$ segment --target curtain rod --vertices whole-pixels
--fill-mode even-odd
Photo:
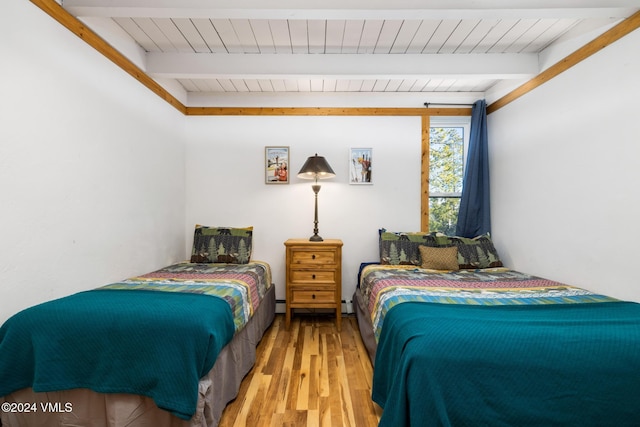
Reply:
[[[435,105],[454,106],[472,106],[475,104],[471,103],[433,103],[425,102],[424,105],[427,108],[429,108],[429,105]]]

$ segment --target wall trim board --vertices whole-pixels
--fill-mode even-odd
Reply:
[[[420,219],[421,229],[422,232],[429,232],[429,185],[430,181],[429,177],[430,167],[430,116],[422,116],[421,133],[421,215]]]
[[[263,108],[258,107],[252,108],[207,107],[186,107],[186,115],[195,116],[203,115],[208,116],[471,116],[471,108],[352,108],[303,107]]]
[[[410,108],[238,108],[216,107],[187,107],[157,83],[142,70],[78,20],[54,0],[29,0],[34,4],[148,88],[185,115],[270,115],[274,116],[287,115],[299,115],[334,116],[338,115],[353,116],[373,115],[394,116],[455,115],[470,115],[470,113],[456,114],[455,110],[471,110],[467,109],[426,108],[422,109]],[[640,10],[555,64],[532,79],[486,107],[489,114],[501,108],[546,82],[602,49],[640,27]]]

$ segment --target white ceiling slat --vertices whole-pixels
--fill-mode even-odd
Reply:
[[[399,91],[399,88],[402,82],[402,80],[398,79],[391,79],[393,80],[389,80],[384,90],[386,92],[395,92]]]
[[[307,21],[292,20],[294,21],[289,21],[289,34],[291,38],[291,51],[294,53],[309,53],[309,40],[307,34]]]
[[[190,44],[184,36],[178,29],[172,20],[173,19],[152,19],[157,26],[178,52],[185,53],[189,53],[194,51]]]
[[[430,79],[416,79],[413,84],[409,90],[409,92],[422,92],[422,89],[428,84],[429,80]]]
[[[577,24],[579,20],[573,19],[560,19],[555,21],[553,25],[546,30],[541,36],[531,42],[524,52],[539,52],[548,47],[551,42],[567,32]]]
[[[226,92],[235,92],[237,91],[235,87],[232,83],[230,79],[217,79],[218,82],[224,90]]]
[[[257,82],[258,86],[262,92],[274,92],[274,88],[271,82],[271,80],[265,79],[258,79]],[[250,89],[251,91],[251,86]]]
[[[135,18],[135,22],[150,39],[154,40],[154,42],[159,48],[161,52],[177,52],[177,49],[151,18]]]
[[[453,31],[457,28],[461,21],[459,20],[442,20],[440,24],[427,44],[422,52],[423,53],[440,53],[440,50],[446,42]]]
[[[172,19],[173,21],[179,31],[186,39],[189,44],[196,53],[212,53],[205,41],[202,37],[192,21],[189,19],[181,18]]]
[[[226,53],[227,51],[224,45],[217,32],[213,26],[212,22],[208,19],[193,19],[192,21],[194,25],[197,30],[212,53]]]
[[[473,29],[469,34],[466,40],[456,49],[454,53],[461,54],[467,54],[473,52],[477,46],[489,33],[496,25],[500,21],[497,19],[487,19],[485,20],[481,20]]]
[[[528,46],[542,34],[548,30],[556,21],[555,19],[553,20],[539,20],[536,22],[524,32],[508,47],[503,51],[506,53],[517,53],[527,51]]]
[[[290,39],[288,22],[285,20],[270,20],[269,25],[276,53],[285,54],[292,53],[291,41]]]
[[[441,20],[423,20],[420,26],[405,53],[409,54],[422,53],[440,24]]]
[[[271,82],[274,91],[277,92],[285,92],[287,91],[285,81],[282,79],[272,79]]]
[[[235,88],[237,92],[249,92],[249,89],[247,83],[247,79],[231,79],[232,84]]]
[[[314,54],[321,54],[325,53],[325,42],[326,20],[310,20],[307,22],[308,32],[308,37],[309,53]]]
[[[336,92],[347,92],[349,89],[350,80],[344,79],[338,79],[336,82]]]
[[[376,80],[370,79],[366,79],[362,81],[362,84],[359,91],[364,92],[372,92],[376,82]]]
[[[410,44],[414,38],[422,22],[418,20],[404,20],[398,33],[395,41],[389,53],[396,54],[401,54],[406,53],[408,49]]]
[[[457,51],[460,46],[464,43],[471,33],[479,23],[479,20],[462,20],[460,23],[450,35],[437,53],[453,53]]]
[[[114,21],[137,42],[146,52],[160,52],[161,48],[147,35],[133,19],[129,18],[118,18]]]
[[[256,41],[258,50],[261,53],[272,54],[276,53],[276,50],[272,35],[271,29],[268,20],[259,19],[249,21],[250,25]]]
[[[445,92],[449,90],[451,86],[455,83],[455,80],[449,79],[443,79],[440,83],[436,89],[436,91],[443,92]]]
[[[373,53],[380,35],[381,30],[384,23],[384,20],[365,20],[360,42],[358,49],[358,54],[364,54]]]
[[[209,91],[210,89],[210,87],[205,80],[192,80],[191,82],[197,87],[197,91],[201,91],[199,92],[205,91]]]
[[[292,50],[293,54],[304,54],[309,53],[309,48],[307,26],[307,21],[303,20],[289,20],[289,28]]]
[[[224,92],[224,89],[216,79],[209,79],[205,81],[209,89],[208,90],[212,92]]]
[[[323,82],[323,91],[326,92],[335,92],[336,90],[336,85],[337,83],[336,79],[324,79]]]
[[[242,53],[260,53],[255,37],[252,27],[250,24],[249,20],[243,19],[237,20],[231,20],[230,22],[233,27],[234,31],[237,36],[241,46],[242,46]]]
[[[352,80],[348,80],[348,83],[347,92],[360,92],[363,84],[363,80],[357,79],[350,79]]]
[[[341,36],[340,48],[332,52],[327,51],[326,53],[338,53],[349,54],[358,53],[358,50],[362,36],[364,25],[364,20],[348,20],[343,22],[343,33]],[[328,24],[334,21],[329,21]]]
[[[192,79],[177,79],[178,83],[179,83],[184,87],[186,91],[190,92],[194,92],[198,91],[198,87],[190,80]]]
[[[285,87],[286,91],[291,92],[297,92],[299,91],[299,87],[298,80],[296,79],[289,79],[285,80]]]
[[[516,40],[537,22],[537,20],[529,19],[521,19],[507,31],[501,39],[497,41],[491,49],[489,49],[487,53],[501,53],[506,51],[512,43]]]
[[[383,24],[376,44],[373,52],[377,54],[386,54],[390,53],[393,46],[397,38],[399,32],[402,26],[402,21],[396,20],[386,20]]]
[[[471,53],[486,53],[490,51],[504,36],[513,26],[517,24],[518,20],[516,19],[507,19],[505,20],[500,20],[496,25],[492,27],[488,33],[476,46]]]
[[[310,79],[298,79],[298,87],[300,92],[310,92],[311,90],[311,84]]]
[[[386,91],[386,90],[389,85],[390,80],[388,79],[376,79],[374,85],[372,88],[372,91],[377,92],[382,92]]]
[[[398,92],[409,92],[416,82],[417,79],[403,79],[397,89]]]
[[[427,92],[436,91],[442,81],[442,79],[432,79],[423,87],[422,91]]]
[[[230,20],[226,19],[214,19],[211,21],[225,48],[227,52],[232,53],[243,53],[243,49],[242,44],[239,39]]]
[[[322,79],[310,79],[310,91],[313,92],[321,92],[324,90],[323,81]]]

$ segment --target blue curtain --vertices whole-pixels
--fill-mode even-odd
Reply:
[[[463,182],[463,186],[456,230],[456,235],[464,237],[474,237],[491,232],[489,172],[487,122],[485,100],[480,100],[473,103],[469,145],[466,168]]]

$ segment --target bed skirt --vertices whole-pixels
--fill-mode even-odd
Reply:
[[[9,410],[0,412],[0,427],[61,426],[121,427],[136,425],[144,425],[162,427],[214,427],[218,425],[223,411],[227,404],[236,397],[242,380],[255,364],[256,356],[256,348],[260,340],[273,321],[275,314],[275,286],[271,286],[268,290],[253,316],[246,325],[221,351],[212,369],[199,382],[198,406],[195,415],[187,422],[157,407],[151,398],[139,395],[115,393],[111,394],[97,393],[87,389],[76,389],[63,391],[36,393],[29,387],[0,398],[0,403],[16,403]]]
[[[355,307],[355,312],[361,337],[369,355],[372,365],[375,366],[375,360],[377,345],[375,338],[372,320],[367,308],[367,304],[365,301],[359,288],[357,288],[353,296],[353,300]]]

